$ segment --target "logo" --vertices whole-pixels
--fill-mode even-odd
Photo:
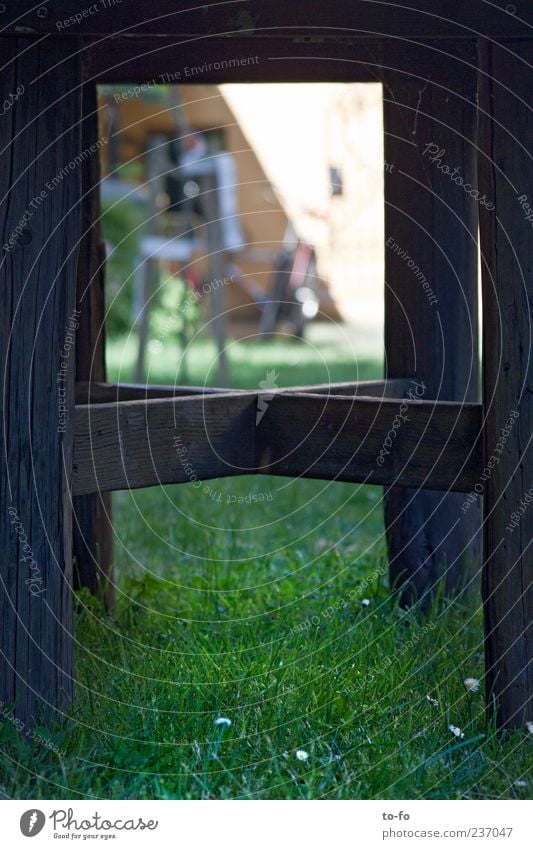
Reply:
[[[275,396],[276,392],[268,393],[264,392],[258,395],[256,418],[256,426],[259,424],[268,408],[270,403]],[[267,371],[266,378],[259,382],[259,386],[262,390],[279,389],[279,388],[276,382],[279,376],[274,369]]]
[[[40,833],[44,826],[46,819],[44,813],[37,809],[31,809],[22,814],[20,821],[20,828],[23,835],[27,837],[33,837]]]

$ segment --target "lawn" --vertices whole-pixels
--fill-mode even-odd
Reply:
[[[48,733],[47,744],[26,744],[8,721],[1,727],[2,794],[14,798],[331,798],[337,799],[406,798],[530,798],[531,735],[524,729],[497,738],[484,716],[482,622],[477,582],[453,602],[438,597],[430,614],[400,611],[388,589],[380,488],[269,477],[245,477],[115,494],[114,508],[117,603],[110,616],[86,591],[78,595],[75,618],[76,700],[72,713]],[[233,383],[256,386],[266,368],[277,367],[281,384],[323,379],[320,362],[289,363],[299,348],[278,343],[259,354],[237,354],[246,365]],[[327,357],[332,380],[349,379],[353,365],[340,355]],[[380,363],[361,360],[359,373],[369,378],[379,374]],[[480,680],[479,691],[467,691],[463,682],[469,676]],[[206,354],[190,382],[205,374]],[[157,378],[171,381],[170,369],[159,368]],[[109,355],[112,372],[120,359]]]

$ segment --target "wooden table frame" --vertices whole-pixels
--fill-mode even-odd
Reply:
[[[0,697],[28,727],[67,708],[72,698],[72,545],[76,554],[78,581],[96,590],[111,568],[110,490],[189,480],[172,441],[177,432],[199,479],[240,473],[293,475],[384,484],[387,488],[385,512],[393,583],[401,585],[406,603],[419,596],[445,570],[453,587],[465,558],[477,569],[481,526],[483,530],[482,580],[485,612],[487,705],[503,728],[533,720],[531,518],[521,506],[533,482],[531,344],[533,186],[527,140],[533,138],[533,121],[530,101],[533,19],[530,4],[472,2],[347,0],[331,4],[236,1],[192,8],[172,0],[153,0],[147,20],[144,4],[102,2],[97,14],[84,13],[73,0],[1,3],[2,81],[1,195],[3,311],[1,327],[3,436],[1,492],[2,599]],[[253,81],[305,81],[382,82],[384,93],[385,161],[385,338],[387,381],[283,390],[270,397],[264,418],[255,424],[259,393],[185,388],[114,386],[105,383],[103,255],[99,225],[98,152],[96,84],[183,80],[184,68],[204,64],[200,82]],[[478,226],[482,261],[482,394],[479,399],[477,312]],[[375,461],[401,403],[407,419],[383,464]],[[483,494],[483,523],[479,503],[463,512],[464,494]],[[424,398],[404,398],[411,379],[424,386]],[[66,338],[72,323],[76,323],[76,353]],[[414,265],[430,286],[434,301],[413,271]],[[238,57],[256,57],[243,66]]]

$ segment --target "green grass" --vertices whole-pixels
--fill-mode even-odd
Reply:
[[[323,323],[308,327],[305,342],[278,337],[267,343],[252,338],[243,340],[228,340],[227,355],[230,373],[229,385],[236,388],[257,388],[270,370],[275,369],[277,386],[362,380],[380,378],[383,373],[383,366],[379,356],[379,339],[368,339],[336,325]],[[214,343],[201,334],[191,342],[187,352],[185,373],[183,369],[182,351],[170,336],[161,338],[161,349],[155,352],[148,346],[147,353],[146,378],[148,383],[167,383],[173,385],[218,385],[217,353]],[[137,338],[133,335],[112,340],[107,343],[107,357],[109,380],[128,383],[133,380],[137,348]]]
[[[72,712],[49,732],[47,745],[25,742],[8,721],[0,728],[2,795],[17,798],[295,798],[299,799],[530,798],[531,736],[523,729],[497,738],[484,717],[482,627],[479,595],[475,587],[452,603],[440,599],[428,615],[400,612],[388,589],[380,488],[268,477],[249,477],[115,494],[114,512],[117,601],[111,616],[85,592],[79,593],[75,617],[76,701]],[[284,367],[283,380],[301,382],[288,363],[289,349],[278,346],[248,357],[239,377],[242,385],[252,385],[270,365]],[[331,369],[334,380],[351,364],[339,354]],[[466,693],[463,681],[467,676],[482,679],[479,692]],[[379,364],[368,362],[366,377],[379,374]],[[449,730],[450,723],[460,727],[465,737],[459,740]],[[220,715],[232,720],[229,728],[214,725]],[[297,761],[297,749],[308,751],[308,761]],[[312,379],[323,379],[316,361]]]
[[[498,798],[526,797],[531,789],[514,783],[529,780],[531,742],[524,730],[497,739],[484,720],[482,692],[466,693],[463,678],[483,676],[482,627],[477,593],[448,605],[442,600],[428,618],[399,612],[387,589],[379,488],[262,477],[212,481],[195,490],[191,485],[118,494],[115,498],[116,549],[119,592],[114,615],[106,616],[99,603],[82,592],[76,615],[76,707],[70,718],[51,736],[61,756],[40,745],[27,746],[6,723],[3,730],[1,793],[16,798]],[[270,492],[270,501],[228,507],[227,496]],[[230,718],[233,725],[224,731],[213,724],[218,715]],[[452,723],[464,730],[465,739],[457,740],[447,728]],[[301,747],[310,754],[307,762],[298,762],[294,752]],[[437,708],[426,699],[427,694],[439,701]]]

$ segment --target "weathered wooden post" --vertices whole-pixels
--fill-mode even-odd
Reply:
[[[411,54],[406,47],[402,71],[384,72],[385,237],[385,342],[387,378],[411,377],[418,382],[413,385],[413,397],[446,401],[476,401],[478,397],[477,231],[478,203],[472,195],[476,182],[475,47],[455,49],[437,64],[434,51],[419,45]],[[453,590],[466,572],[474,570],[479,556],[478,531],[480,524],[480,504],[462,513],[462,494],[389,487],[385,497],[385,514],[390,560],[391,586],[401,587],[402,602],[409,603],[431,593],[437,580],[445,574],[447,589]]]
[[[202,200],[206,218],[209,265],[209,272],[212,289],[211,294],[212,331],[218,354],[217,367],[217,378],[219,386],[226,386],[229,382],[229,369],[227,351],[227,316],[225,310],[225,298],[222,283],[225,273],[225,264],[224,243],[220,217],[221,213],[218,198],[218,187],[216,173],[210,162],[200,180],[202,191]]]
[[[135,322],[138,328],[138,349],[134,376],[135,382],[142,383],[146,381],[146,351],[149,335],[150,316],[155,298],[158,294],[159,278],[159,261],[157,256],[148,256],[142,255],[138,260],[134,279],[135,285]],[[152,134],[150,138],[150,146],[146,153],[146,180],[150,194],[150,201],[146,231],[153,235],[161,235],[161,218],[160,197],[164,189],[164,179],[168,169],[168,162],[166,154],[167,140],[163,134]]]
[[[81,234],[77,278],[77,320],[79,324],[76,335],[76,382],[104,382],[106,378],[105,351],[105,252],[101,230],[100,185],[100,149],[105,139],[99,135],[98,107],[95,83],[84,83],[82,91],[83,114],[81,126],[82,148],[86,153],[81,168]],[[110,492],[73,498],[73,548],[75,560],[74,586],[87,586],[94,595],[103,590],[107,606],[112,604],[114,593],[112,573],[113,537]],[[90,403],[88,389],[85,396],[79,391],[76,402],[80,404]]]
[[[0,324],[0,349],[3,426],[1,459],[0,566],[0,600],[2,643],[0,670],[0,698],[4,704],[13,704],[27,731],[40,717],[67,703],[72,694],[72,543],[69,483],[71,471],[74,417],[74,346],[69,340],[75,303],[77,250],[80,233],[80,59],[75,40],[67,46],[54,36],[38,41],[14,36],[1,39],[3,63],[0,101],[13,103],[1,119],[0,215],[2,238],[0,269],[2,292],[2,320]]]
[[[516,726],[533,719],[533,555],[531,530],[533,521],[533,451],[531,443],[533,428],[532,306],[533,300],[533,193],[531,153],[528,148],[533,138],[533,113],[530,104],[533,51],[531,42],[509,42],[504,46],[480,44],[480,189],[495,206],[483,209],[480,220],[483,312],[483,396],[485,471],[484,498],[484,556],[483,591],[485,610],[487,697],[490,711],[495,710],[499,727]]]

